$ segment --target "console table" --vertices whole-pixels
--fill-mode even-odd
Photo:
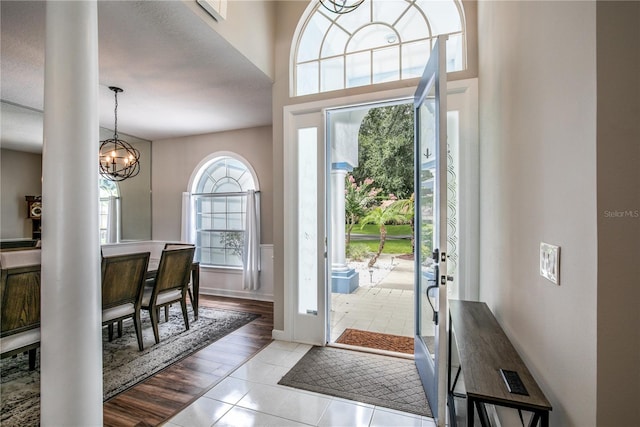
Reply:
[[[467,426],[472,427],[474,423],[474,410],[477,409],[482,426],[491,426],[484,404],[488,403],[532,412],[533,416],[529,425],[534,426],[539,424],[543,427],[549,427],[549,413],[552,407],[512,344],[485,303],[455,300],[450,300],[449,305],[450,324],[449,337],[449,393],[448,397],[452,426],[456,426],[454,398],[453,392],[461,370],[464,376],[467,402]],[[501,373],[501,369],[517,372],[527,394],[511,393]],[[457,346],[460,366],[453,382],[451,369],[452,343],[454,338]]]

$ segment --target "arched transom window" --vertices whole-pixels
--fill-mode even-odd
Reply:
[[[447,46],[447,71],[458,71],[466,68],[466,50],[463,7],[458,0],[365,0],[358,8],[346,14],[335,14],[325,9],[318,3],[302,27],[294,44],[293,65],[294,96],[298,96],[411,78],[420,77],[427,62],[436,36],[444,34],[449,35]]]
[[[205,265],[236,267],[242,267],[242,252],[246,220],[247,190],[256,190],[255,181],[251,170],[241,161],[232,157],[222,156],[214,158],[201,167],[192,189],[195,200],[195,223],[196,259]]]

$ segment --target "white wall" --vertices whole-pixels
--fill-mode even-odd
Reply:
[[[242,289],[242,270],[215,268],[200,266],[200,276],[199,293],[205,294],[268,301],[273,301],[273,244],[261,245],[261,257],[260,288],[254,291]],[[142,252],[150,252],[151,259],[159,260],[162,252],[167,241],[154,240],[101,245],[101,249],[103,256]]]
[[[588,427],[596,424],[597,268],[596,169],[596,3],[591,2],[479,2],[478,13],[479,52],[480,142],[481,259],[480,298],[488,303],[552,404],[551,425]],[[541,241],[561,246],[560,287],[539,276],[539,247]]]
[[[187,191],[190,177],[200,162],[212,153],[221,152],[232,152],[241,156],[249,162],[257,174],[261,195],[261,243],[270,251],[268,255],[263,256],[263,273],[260,282],[269,284],[262,287],[258,292],[248,293],[242,291],[241,272],[236,270],[212,269],[204,267],[201,270],[201,290],[205,293],[268,300],[273,298],[273,277],[265,277],[265,271],[272,271],[273,215],[273,176],[271,155],[272,145],[272,128],[269,126],[171,139],[152,141],[153,164],[152,181],[153,194],[152,198],[153,240],[166,241],[180,241],[182,192]]]
[[[242,270],[236,269],[225,269],[205,267],[201,267],[200,276],[200,294],[214,295],[265,301],[273,301],[273,245],[269,244],[267,245],[261,245],[261,268],[259,281],[260,285],[258,290],[244,290],[242,284]]]
[[[228,0],[227,5],[227,14],[226,19],[215,22],[195,1],[184,2],[186,6],[190,8],[240,52],[266,75],[272,79],[274,78],[274,43],[276,27],[275,1]]]
[[[27,203],[24,196],[30,195],[37,196],[41,195],[42,157],[40,153],[31,153],[2,149],[0,155],[0,239],[32,238],[32,222],[27,217]]]

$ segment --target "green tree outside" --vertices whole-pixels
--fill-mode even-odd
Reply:
[[[401,199],[408,199],[414,191],[414,114],[412,104],[404,104],[371,109],[365,117],[361,125],[359,135],[359,166],[353,169],[353,177],[358,182],[362,182],[368,178],[372,178],[381,189],[381,194],[391,194]]]
[[[351,174],[348,174],[345,179],[345,206],[346,228],[346,246],[348,247],[351,242],[351,234],[353,229],[360,219],[365,216],[368,210],[376,200],[376,197],[380,191],[380,189],[372,187],[374,181],[370,178],[366,178],[358,184]]]
[[[371,209],[361,220],[360,225],[373,224],[378,225],[380,232],[380,239],[377,251],[368,263],[369,268],[374,265],[382,252],[383,251],[387,235],[386,225],[392,223],[402,223],[406,219],[404,215],[399,212],[397,208],[393,207],[394,202],[389,203],[384,203],[381,205]]]

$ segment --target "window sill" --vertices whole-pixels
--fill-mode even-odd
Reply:
[[[229,273],[242,273],[243,269],[242,267],[223,266],[200,264],[200,269],[202,270],[217,271],[223,271]]]

